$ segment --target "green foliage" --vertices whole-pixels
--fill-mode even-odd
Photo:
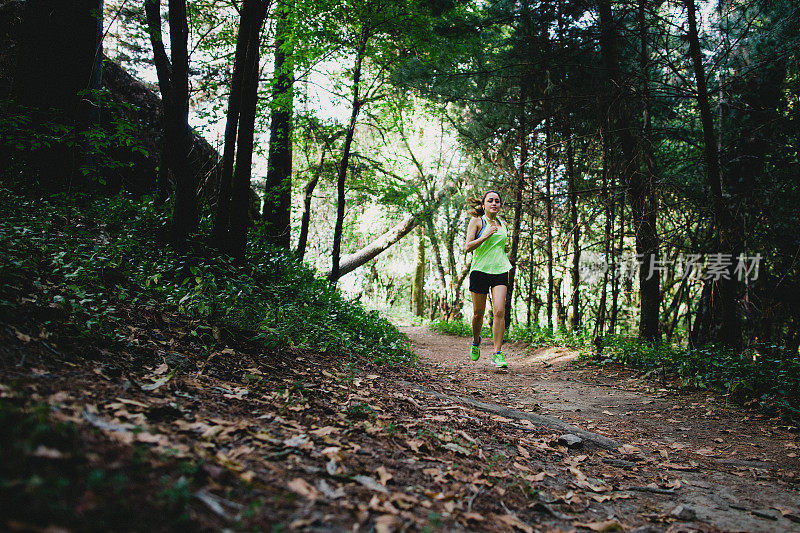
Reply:
[[[560,345],[569,347],[579,349],[591,346],[592,336],[591,330],[573,330],[569,328],[552,330],[552,328],[542,327],[537,324],[533,324],[529,327],[525,325],[517,324],[512,324],[507,335],[512,340],[528,344],[534,347],[553,345]]]
[[[468,336],[472,337],[472,331],[471,324],[464,321],[448,321],[440,319],[430,322],[430,328],[434,331],[451,335]],[[491,331],[488,326],[484,326],[481,335],[484,336],[491,336]]]
[[[364,403],[354,403],[348,407],[347,414],[348,418],[355,420],[365,420],[369,419],[374,420],[376,417],[376,413],[368,404]]]
[[[504,341],[521,342],[536,347],[556,344],[576,348],[581,348],[591,346],[591,331],[558,330],[554,331],[548,328],[543,328],[535,324],[530,327],[513,323],[504,336]],[[450,322],[439,319],[431,322],[430,326],[432,330],[442,333],[468,337],[472,336],[471,324],[464,321],[456,321]],[[492,332],[488,324],[484,323],[481,333],[482,338],[491,338]]]
[[[339,292],[285,251],[266,245],[257,233],[252,238],[247,260],[239,264],[197,243],[192,254],[180,256],[158,238],[165,235],[169,213],[169,206],[157,206],[151,198],[137,201],[123,195],[87,201],[82,211],[59,198],[30,200],[2,190],[0,232],[0,314],[12,314],[24,280],[31,279],[51,305],[68,315],[78,334],[98,334],[120,342],[128,337],[117,311],[121,302],[176,310],[206,322],[199,329],[219,323],[249,330],[268,348],[289,346],[365,356],[377,363],[409,363],[413,357],[402,334],[379,314],[344,299]]]

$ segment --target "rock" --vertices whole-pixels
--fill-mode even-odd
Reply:
[[[663,533],[664,530],[650,525],[645,525],[647,526],[643,526],[630,530],[630,533]]]
[[[697,517],[696,511],[692,508],[688,506],[682,505],[678,505],[670,512],[670,516],[677,518],[681,520],[690,521],[695,520]]]
[[[564,434],[558,438],[558,443],[566,446],[569,448],[575,448],[583,446],[583,439],[573,434]]]

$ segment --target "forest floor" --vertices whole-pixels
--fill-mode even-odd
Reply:
[[[466,357],[467,339],[436,334],[421,327],[403,327],[421,361],[415,368],[374,366],[346,356],[323,355],[288,349],[266,351],[243,332],[219,329],[212,344],[198,332],[203,324],[181,315],[143,307],[118,307],[130,333],[126,341],[104,343],[66,327],[57,305],[41,304],[35,293],[23,299],[14,320],[0,327],[0,441],[3,451],[0,481],[0,528],[8,530],[115,530],[420,531],[753,531],[800,530],[798,436],[775,420],[754,412],[730,408],[714,395],[675,391],[669,384],[649,382],[622,368],[589,366],[575,361],[576,353],[558,347],[526,352],[522,346],[508,345],[509,371],[497,372],[484,356],[475,364]],[[580,434],[584,442],[569,446],[559,439],[566,433]]]

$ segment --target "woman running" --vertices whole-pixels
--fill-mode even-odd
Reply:
[[[498,192],[491,190],[484,194],[482,200],[473,199],[474,208],[471,212],[472,217],[467,230],[466,243],[466,252],[474,252],[470,276],[470,289],[473,306],[472,328],[473,338],[470,354],[472,360],[478,360],[480,356],[481,331],[487,298],[487,294],[491,291],[491,296],[493,315],[493,346],[492,363],[499,368],[508,368],[501,349],[505,330],[505,305],[508,281],[508,272],[512,268],[505,251],[507,236],[507,228],[497,217],[502,204],[501,198]]]

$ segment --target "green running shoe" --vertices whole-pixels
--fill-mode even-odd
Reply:
[[[498,368],[507,368],[508,364],[506,363],[504,355],[502,352],[498,351],[492,355],[492,363]]]
[[[479,335],[479,340],[477,345],[473,343],[471,346],[470,356],[473,361],[477,361],[479,359],[480,355],[480,350],[479,346],[481,341],[481,337]]]

